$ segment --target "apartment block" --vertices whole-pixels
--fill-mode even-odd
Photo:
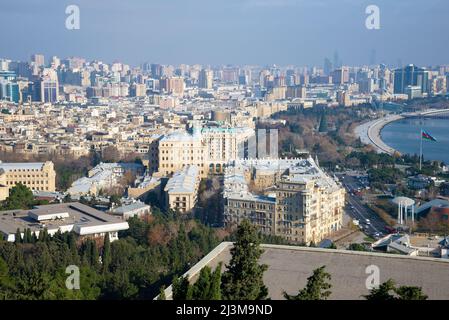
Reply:
[[[224,222],[226,226],[238,224],[244,219],[250,220],[263,233],[282,237],[290,241],[300,243],[317,243],[341,228],[342,224],[345,195],[344,188],[332,178],[322,171],[312,158],[305,159],[265,159],[241,160],[233,161],[226,169],[224,184]]]
[[[200,181],[200,177],[198,167],[192,165],[186,167],[182,170],[175,173],[168,181],[164,189],[166,196],[166,207],[184,213],[193,209],[197,201],[197,197]]]

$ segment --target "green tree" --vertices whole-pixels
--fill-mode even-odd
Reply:
[[[32,191],[23,184],[19,183],[10,189],[8,198],[4,202],[3,208],[7,210],[20,209],[29,209],[33,206],[34,202],[34,197]]]
[[[12,293],[10,292],[14,289],[14,284],[12,279],[9,274],[9,271],[7,263],[0,257],[0,300],[2,300],[10,298]]]
[[[63,202],[66,203],[72,202],[72,199],[70,194],[68,192],[68,195],[67,193],[63,199]]]
[[[96,270],[98,269],[99,259],[99,255],[97,246],[95,242],[96,241],[91,240],[90,242],[89,240],[90,246],[89,247],[90,255],[89,253],[90,259],[90,263],[92,267]]]
[[[206,266],[201,269],[198,279],[193,286],[192,292],[192,296],[193,300],[208,300],[210,295],[211,280],[212,274],[210,266]]]
[[[319,131],[320,133],[324,133],[328,131],[328,126],[326,114],[327,113],[323,112],[320,122],[319,127]]]
[[[371,289],[369,294],[364,296],[367,300],[394,300],[394,296],[393,292],[395,288],[395,282],[391,279],[390,279],[385,282],[381,284],[376,289],[376,287]]]
[[[51,238],[45,229],[40,231],[37,241],[34,236],[29,237],[29,231],[22,229],[28,243],[22,244],[21,236],[16,235],[17,243],[0,241],[0,259],[0,298],[8,299],[149,299],[158,293],[161,281],[174,274],[182,272],[217,245],[217,240],[215,231],[196,221],[164,212],[156,213],[155,209],[155,214],[147,221],[137,220],[130,223],[130,229],[120,233],[120,239],[110,243],[110,262],[106,272],[102,272],[103,265],[99,263],[99,253],[103,261],[109,261],[107,239],[99,252],[96,241],[89,239],[82,241],[73,233],[57,231]],[[78,265],[80,269],[80,280],[81,290],[68,290],[65,285],[66,276],[65,269],[70,264]],[[209,296],[213,294],[213,287],[220,289],[220,274],[214,272],[211,276]],[[149,232],[156,226],[162,226],[149,240]],[[185,299],[193,299],[190,287],[185,294]]]
[[[39,232],[39,234],[38,241],[42,241],[44,242],[48,240],[49,236],[47,228],[44,228],[43,231]]]
[[[348,250],[355,251],[367,251],[364,245],[357,243],[351,243],[348,248]]]
[[[15,243],[22,243],[22,237],[21,232],[19,228],[17,228],[15,235]]]
[[[212,273],[210,289],[209,294],[209,299],[212,300],[221,300],[222,296],[221,291],[221,275],[222,263],[220,262],[213,273]]]
[[[222,276],[222,295],[225,300],[255,300],[264,299],[268,296],[268,291],[263,282],[263,274],[267,269],[267,265],[259,265],[259,259],[263,251],[260,247],[260,240],[257,232],[255,228],[248,220],[244,220],[240,225],[237,230],[236,240],[231,251],[231,259],[226,271]]]
[[[221,300],[221,273],[222,263],[220,263],[213,273],[209,266],[206,266],[201,269],[200,274],[196,282],[192,285],[187,279],[187,277],[182,278],[178,277],[175,278],[172,285],[173,289],[173,300]]]
[[[157,300],[166,300],[165,290],[165,286],[162,286],[160,289],[160,290]]]
[[[23,240],[22,238],[22,243],[29,243],[28,234],[28,230],[30,229],[26,228],[24,231]]]
[[[111,261],[111,246],[110,242],[109,233],[106,233],[105,237],[104,238],[104,243],[102,253],[102,266],[103,272],[107,272]]]
[[[325,271],[325,266],[323,266],[314,270],[312,275],[307,279],[307,283],[306,287],[300,290],[297,295],[293,296],[289,295],[284,291],[284,297],[288,300],[325,300],[331,295],[331,291],[329,289],[333,286],[327,281],[331,281],[331,275]]]
[[[425,300],[429,297],[423,293],[421,287],[411,286],[402,286],[396,287],[395,281],[389,278],[387,281],[378,286],[380,287],[371,289],[369,294],[364,296],[366,300]]]
[[[33,238],[31,233],[31,229],[27,228],[26,227],[24,235],[24,239],[23,242],[26,243],[32,243]]]
[[[427,300],[428,296],[423,293],[421,287],[411,286],[401,286],[395,290],[399,300]]]
[[[115,194],[114,194],[110,196],[109,201],[109,207],[112,208],[112,206],[121,206],[121,197],[119,195]]]
[[[187,276],[185,277],[175,277],[172,283],[173,293],[173,300],[191,300],[192,298],[193,288],[190,284],[188,279]]]

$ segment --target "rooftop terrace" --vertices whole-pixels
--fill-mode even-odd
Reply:
[[[369,275],[366,271],[367,266],[376,265],[380,271],[380,281],[384,282],[390,278],[394,279],[398,285],[420,286],[430,299],[449,299],[449,260],[433,258],[405,256],[401,255],[315,248],[278,245],[262,245],[264,251],[259,262],[268,265],[268,269],[264,274],[264,283],[268,288],[270,297],[276,300],[283,299],[283,291],[292,294],[296,294],[300,288],[304,287],[313,270],[324,265],[332,277],[332,293],[329,299],[333,300],[358,299],[363,299],[362,295],[370,293],[366,286],[366,281]],[[231,242],[224,242],[219,245],[186,273],[194,282],[198,276],[200,270],[207,265],[214,268],[221,262],[228,263],[230,259]],[[166,297],[171,300],[172,290],[171,286],[166,289]]]

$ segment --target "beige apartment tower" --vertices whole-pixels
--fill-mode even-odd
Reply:
[[[345,195],[344,188],[330,177],[324,173],[312,159],[266,159],[244,160],[235,161],[226,168],[224,187],[224,222],[226,226],[238,225],[242,220],[247,219],[259,229],[263,234],[280,236],[291,242],[302,243],[318,243],[341,228],[342,224]]]

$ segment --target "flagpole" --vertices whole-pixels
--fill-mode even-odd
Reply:
[[[420,138],[420,163],[419,168],[421,172],[422,168],[422,164],[423,152],[423,141],[422,136],[423,138],[423,131],[421,127]]]

